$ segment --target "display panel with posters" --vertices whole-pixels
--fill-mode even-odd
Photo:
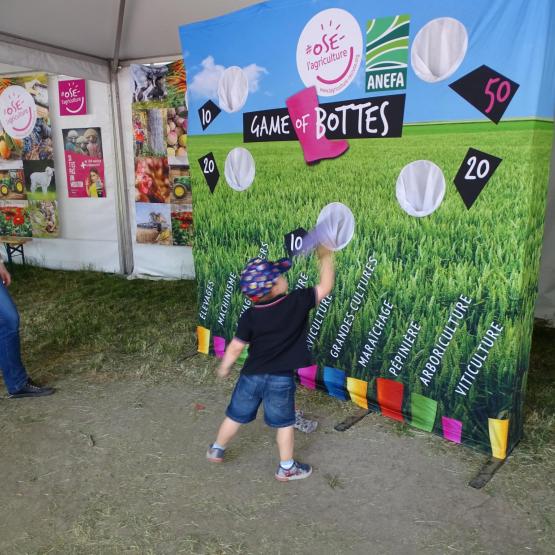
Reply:
[[[523,410],[553,128],[554,72],[553,11],[548,0],[535,1],[533,10],[525,0],[499,4],[449,1],[423,3],[349,0],[336,7],[330,1],[271,1],[214,20],[184,26],[179,30],[188,65],[190,114],[188,145],[191,161],[196,234],[194,257],[199,290],[199,351],[218,352],[233,337],[238,318],[250,305],[237,289],[238,275],[249,257],[296,256],[289,277],[290,288],[309,286],[317,279],[316,264],[302,246],[307,237],[316,237],[336,252],[337,280],[333,291],[314,311],[308,330],[308,344],[314,355],[314,365],[296,370],[301,383],[407,423],[504,458],[522,436]]]
[[[31,75],[3,76],[0,80],[0,200],[2,204],[2,222],[0,233],[5,236],[37,236],[45,238],[57,237],[59,233],[55,171],[53,159],[53,146],[49,107],[48,78],[46,74],[29,74]]]
[[[187,148],[188,113],[185,96],[186,90],[186,79],[183,61],[149,66],[135,64],[131,66],[133,96],[132,117],[135,163],[135,178],[137,226],[136,239],[138,243],[192,246],[192,210],[190,194],[191,189]],[[153,207],[151,212],[169,225],[156,235],[152,230],[157,228],[150,219],[150,212],[144,207],[143,203],[158,203],[171,205],[170,209]]]

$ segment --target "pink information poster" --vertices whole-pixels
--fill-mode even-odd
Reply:
[[[102,147],[101,132],[100,128],[71,128],[62,130],[63,135],[68,191],[68,197],[73,198],[81,198],[85,197],[96,198],[106,198],[106,193]]]

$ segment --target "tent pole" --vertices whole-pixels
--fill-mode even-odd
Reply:
[[[127,189],[127,178],[123,137],[123,128],[121,112],[118,79],[119,53],[125,7],[125,0],[120,0],[117,32],[113,57],[110,69],[110,95],[112,114],[117,174],[116,189],[117,224],[118,234],[118,246],[120,262],[120,270],[125,276],[132,273],[134,264],[133,257],[130,214]]]
[[[127,190],[127,179],[123,138],[121,112],[119,104],[120,101],[117,71],[110,70],[110,96],[112,113],[114,142],[117,174],[116,181],[116,201],[117,215],[118,245],[121,273],[128,275],[132,273],[134,264],[133,257],[130,214]]]

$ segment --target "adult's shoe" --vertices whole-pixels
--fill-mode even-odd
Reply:
[[[8,398],[13,398],[36,397],[52,395],[55,391],[55,388],[40,386],[30,379],[28,379],[26,385],[18,391],[12,394],[8,394]]]

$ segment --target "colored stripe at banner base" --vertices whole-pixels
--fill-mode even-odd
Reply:
[[[210,342],[210,330],[202,326],[197,326],[198,351],[199,352],[205,354],[209,354]]]
[[[500,459],[505,459],[506,457],[509,427],[510,419],[503,419],[505,420],[488,418],[488,425],[491,448],[493,457]]]
[[[380,408],[383,415],[398,421],[403,422],[404,420],[401,409],[402,407],[403,395],[404,387],[402,383],[392,380],[384,378],[377,378],[377,397]]]
[[[316,389],[316,378],[318,369],[317,365],[312,365],[307,367],[299,368],[297,372],[300,380],[300,383],[304,386],[310,389]]]
[[[248,347],[245,345],[240,355],[236,361],[236,365],[237,364],[243,365],[245,362],[247,358],[248,354]]]
[[[426,397],[417,393],[413,393],[411,396],[411,412],[412,418],[410,424],[415,427],[423,430],[429,432],[433,431],[437,410],[437,402],[434,400]]]
[[[461,444],[462,439],[462,430],[463,424],[461,421],[443,416],[442,417],[442,424],[443,434],[444,438],[450,441]]]
[[[223,358],[225,352],[226,344],[225,338],[218,336],[213,336],[213,344],[215,355],[218,358]]]
[[[349,391],[352,401],[359,406],[365,409],[368,409],[367,391],[368,387],[368,382],[358,379],[350,377],[347,377],[347,390]]]
[[[323,379],[329,395],[333,396],[342,400],[348,400],[348,396],[345,387],[346,373],[339,369],[325,366],[324,368]]]

